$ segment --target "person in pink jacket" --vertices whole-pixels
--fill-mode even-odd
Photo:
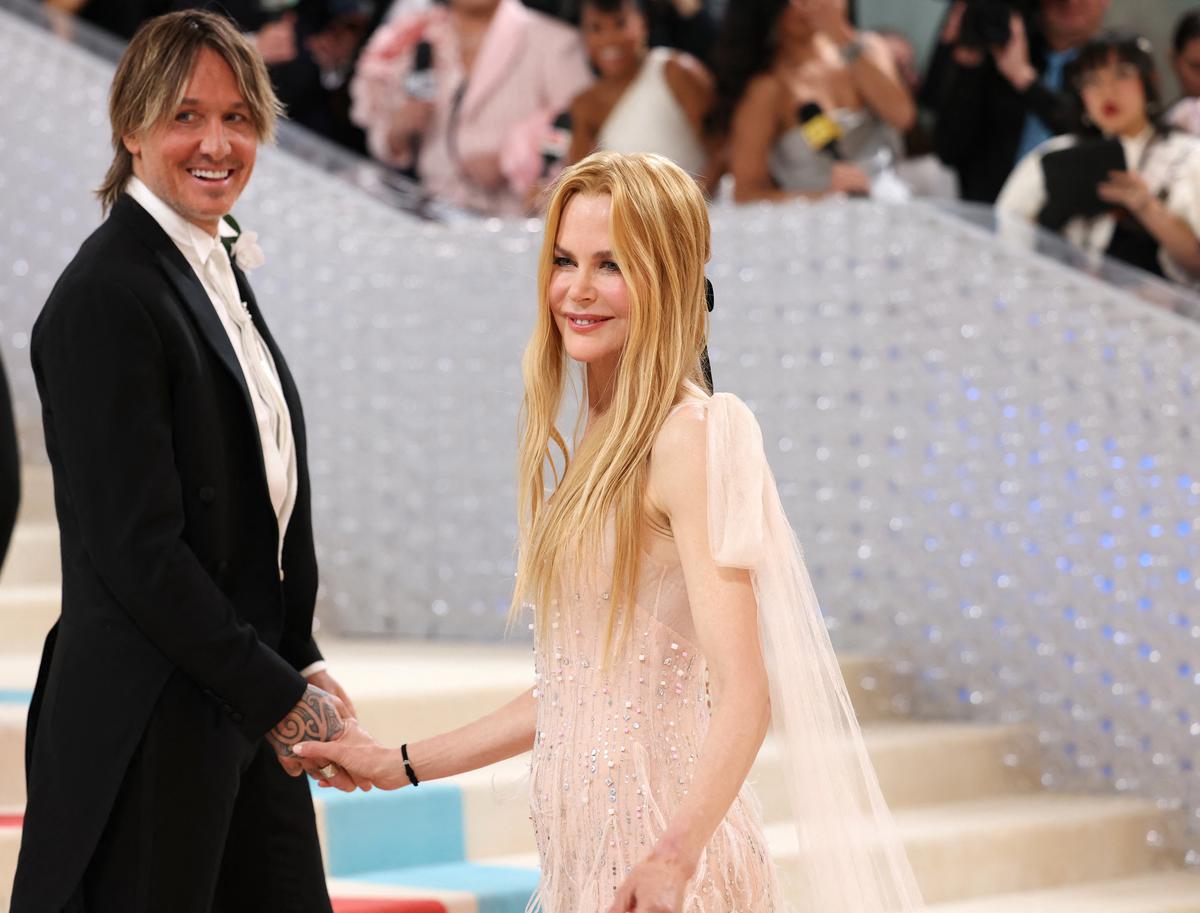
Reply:
[[[400,16],[382,26],[370,40],[351,84],[352,119],[366,130],[369,152],[382,162],[401,168],[415,166],[423,187],[434,198],[454,206],[490,215],[509,216],[525,214],[530,193],[544,171],[543,149],[551,134],[550,123],[593,78],[576,30],[527,8],[518,0],[451,0],[428,10]]]

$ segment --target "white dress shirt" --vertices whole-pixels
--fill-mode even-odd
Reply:
[[[260,441],[271,503],[276,516],[278,529],[277,556],[281,564],[282,546],[293,508],[297,483],[295,453],[282,453],[272,430],[273,415],[247,366],[238,328],[228,312],[225,300],[230,299],[235,307],[243,307],[232,266],[220,240],[184,218],[159,198],[135,175],[126,185],[125,191],[149,213],[182,253],[206,292],[229,339],[249,391]],[[260,345],[264,370],[257,375],[275,385],[279,403],[283,400],[277,369],[265,345]],[[321,660],[300,671],[305,677],[327,668]],[[233,237],[237,232],[223,219],[219,227],[221,237]],[[282,419],[290,425],[285,403]]]

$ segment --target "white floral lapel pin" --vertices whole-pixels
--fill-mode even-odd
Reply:
[[[233,235],[222,235],[221,239],[231,259],[243,270],[253,270],[265,264],[265,255],[258,241],[258,234],[253,231],[243,231],[232,215],[225,215],[224,222],[234,231]]]

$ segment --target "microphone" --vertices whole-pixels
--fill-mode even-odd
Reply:
[[[564,159],[571,149],[573,124],[570,111],[563,111],[556,118],[545,133],[541,149],[543,162],[542,179],[548,178],[553,167]]]
[[[414,65],[405,82],[405,93],[415,100],[425,102],[432,101],[436,93],[436,85],[434,69],[434,52],[433,45],[427,40],[422,40],[416,45]]]
[[[841,129],[835,120],[828,116],[818,104],[811,102],[800,105],[799,114],[800,127],[807,144],[816,151],[830,154],[835,161],[843,161],[845,157],[840,145]]]

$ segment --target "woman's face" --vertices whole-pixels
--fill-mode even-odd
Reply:
[[[1081,95],[1089,117],[1096,126],[1107,135],[1136,135],[1148,124],[1147,103],[1145,91],[1137,67],[1132,64],[1119,60],[1114,54],[1106,65],[1083,74],[1080,83]]]
[[[1193,39],[1185,45],[1181,51],[1173,55],[1172,62],[1181,88],[1184,94],[1189,97],[1200,97],[1200,39]]]
[[[581,195],[573,197],[566,205],[559,225],[554,252],[554,266],[549,285],[549,304],[566,350],[570,358],[594,367],[614,368],[627,339],[630,296],[628,285],[615,258],[611,236],[611,197],[607,195]]]
[[[622,78],[630,76],[638,70],[646,51],[648,39],[647,25],[644,17],[634,2],[626,2],[615,12],[604,12],[589,4],[584,6],[580,27],[588,56],[603,78]]]

